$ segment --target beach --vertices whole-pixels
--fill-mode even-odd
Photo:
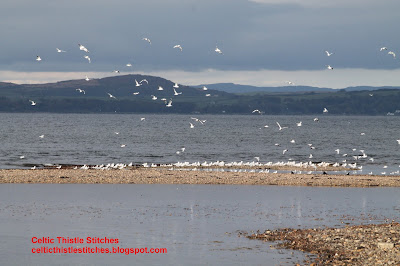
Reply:
[[[192,170],[188,169],[144,168],[137,168],[133,167],[129,168],[108,170],[98,170],[90,169],[86,170],[78,169],[14,169],[0,170],[0,183],[64,183],[68,184],[73,183],[86,184],[191,184],[234,185],[264,185],[287,186],[321,186],[344,187],[400,187],[400,176],[357,175],[315,174],[273,173],[244,172]]]

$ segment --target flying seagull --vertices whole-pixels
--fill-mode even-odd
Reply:
[[[67,52],[58,48],[56,48],[56,49],[58,53]]]
[[[393,56],[393,58],[396,58],[396,54],[392,51],[389,51],[388,54]]]
[[[151,40],[150,39],[145,37],[146,38],[142,38],[142,40],[147,41],[151,46]]]
[[[158,89],[160,91],[164,90],[163,87],[159,86]]]
[[[387,50],[387,47],[381,47],[380,50],[381,51]]]
[[[178,44],[178,45],[173,46],[173,48],[177,48],[181,50],[179,51],[183,51],[183,50],[182,46]]]
[[[215,51],[216,53],[221,54],[222,54],[222,51],[217,47],[216,46]]]
[[[190,122],[190,128],[194,128],[194,123],[193,125],[190,121],[189,124]]]
[[[172,100],[171,98],[166,106],[167,107],[172,107]]]
[[[106,94],[108,94],[110,98],[112,98],[116,99],[116,97],[109,93]]]
[[[323,113],[328,113],[328,112],[327,108],[324,108],[323,111]]]
[[[128,67],[132,67],[132,64],[131,63],[127,63],[126,66]]]
[[[84,45],[78,44],[80,50],[84,51],[88,53],[89,53],[89,51]]]
[[[85,55],[84,58],[87,59],[90,64],[91,62],[91,58],[87,55]]]
[[[287,128],[289,127],[281,127],[281,125],[277,122],[276,122],[278,126],[280,131]]]
[[[36,59],[36,61],[41,61],[42,60],[40,56],[37,56]]]
[[[325,51],[325,52],[328,57],[332,55],[333,53],[328,52],[330,51]]]
[[[173,86],[173,88],[179,88],[179,86],[176,82]]]
[[[75,90],[80,92],[78,93],[81,93],[85,94],[85,90],[78,88]]]
[[[256,109],[252,111],[252,113],[256,113],[257,111],[258,114],[262,114],[260,113],[262,112],[257,109]]]
[[[89,81],[90,80],[86,74],[85,79],[87,81]]]
[[[135,78],[135,81],[136,85],[134,86],[138,87],[142,85],[143,84],[139,83]]]
[[[178,96],[179,95],[183,93],[181,92],[178,93],[175,89],[176,88],[173,88],[174,92],[174,96]]]
[[[302,126],[302,121],[301,121],[297,123],[296,123],[298,127]]]
[[[327,69],[332,70],[334,70],[332,69],[334,68],[329,65],[327,65]]]

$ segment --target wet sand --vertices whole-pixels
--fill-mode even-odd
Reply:
[[[68,169],[4,170],[0,170],[0,183],[77,183],[100,184],[216,184],[239,185],[267,185],[290,186],[326,186],[349,187],[400,187],[400,176],[346,175],[316,174],[265,173],[249,172],[189,171],[191,170],[172,170],[157,168],[127,168],[119,170],[96,170]]]
[[[264,233],[247,236],[251,239],[257,239],[270,242],[275,241],[281,242],[276,245],[271,245],[272,248],[281,248],[305,251],[311,253],[306,261],[297,263],[304,263],[308,265],[399,265],[400,261],[400,223],[390,223],[388,224],[378,224],[351,226],[343,228],[307,229],[292,229],[266,230]]]

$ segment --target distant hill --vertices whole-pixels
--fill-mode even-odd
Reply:
[[[300,86],[292,85],[288,86],[272,87],[260,87],[248,85],[243,85],[231,83],[215,83],[217,84],[212,84],[198,85],[193,87],[199,87],[206,86],[207,88],[226,92],[231,93],[252,93],[256,92],[273,93],[290,93],[297,92],[295,93],[312,92],[317,92],[315,93],[324,92],[335,92],[339,89],[325,88],[316,87],[308,86]],[[350,91],[374,90],[385,89],[397,89],[400,87],[382,87],[360,86],[355,87],[348,87],[343,90]]]
[[[0,82],[0,96],[28,97],[32,98],[39,97],[83,97],[77,90],[79,88],[85,91],[85,98],[96,97],[108,97],[108,92],[117,97],[132,97],[134,92],[140,92],[134,97],[139,98],[147,97],[148,98],[152,95],[162,98],[167,97],[173,97],[175,92],[173,87],[174,83],[163,78],[145,75],[120,75],[98,79],[93,79],[86,81],[86,79],[62,81],[54,83],[38,84],[25,84],[19,85],[11,83]],[[179,93],[182,92],[182,95],[194,97],[197,96],[204,96],[206,93],[201,89],[183,85],[179,85],[179,88],[174,89]],[[227,95],[226,92],[211,90],[207,93],[216,95]],[[149,83],[142,82],[142,86],[136,87],[135,79],[139,82],[145,78]],[[164,90],[159,90],[160,85]]]
[[[115,76],[98,79],[86,80],[72,80],[43,84],[17,84],[0,82],[0,112],[48,112],[71,113],[154,113],[211,114],[242,114],[255,115],[252,111],[258,109],[262,114],[285,115],[321,115],[324,108],[329,110],[328,115],[400,115],[400,90],[396,88],[355,87],[338,90],[300,86],[290,86],[275,88],[262,88],[224,83],[220,84],[206,85],[209,90],[203,90],[202,86],[196,87],[179,84],[179,88],[174,88],[174,83],[164,78],[144,75],[115,75]],[[136,86],[135,79],[139,82],[145,78],[149,83],[142,82],[142,86]],[[173,105],[168,108],[165,104],[171,100]],[[37,105],[31,105],[30,100],[36,101]],[[110,92],[115,98],[108,97]],[[154,101],[152,95],[157,97]],[[164,90],[159,90],[160,85]],[[85,93],[78,91],[83,89]]]

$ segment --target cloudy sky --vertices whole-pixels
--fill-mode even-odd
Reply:
[[[190,85],[223,82],[229,82],[261,86],[283,86],[288,79],[298,85],[306,85],[338,88],[361,85],[386,86],[400,86],[400,35],[397,28],[400,23],[400,1],[396,0],[199,0],[68,0],[2,0],[0,4],[0,81],[9,81],[19,83],[36,83],[88,77],[101,77],[115,75],[111,72],[117,69],[123,73],[137,73],[161,76],[183,84]],[[79,50],[78,42],[90,49],[91,64],[84,58],[85,52]],[[177,44],[183,46],[183,51],[171,47]],[[217,54],[214,50],[217,45],[224,54]],[[325,53],[325,49],[334,53],[329,58]],[[143,40],[144,37],[151,38],[152,45]],[[56,48],[64,49],[66,53],[57,53]],[[42,62],[35,61],[37,55],[41,56]],[[394,58],[389,51],[395,52],[399,56]],[[335,69],[327,70],[326,65],[330,65]],[[384,46],[389,49],[384,51],[378,50]],[[125,67],[128,62],[133,67]]]

